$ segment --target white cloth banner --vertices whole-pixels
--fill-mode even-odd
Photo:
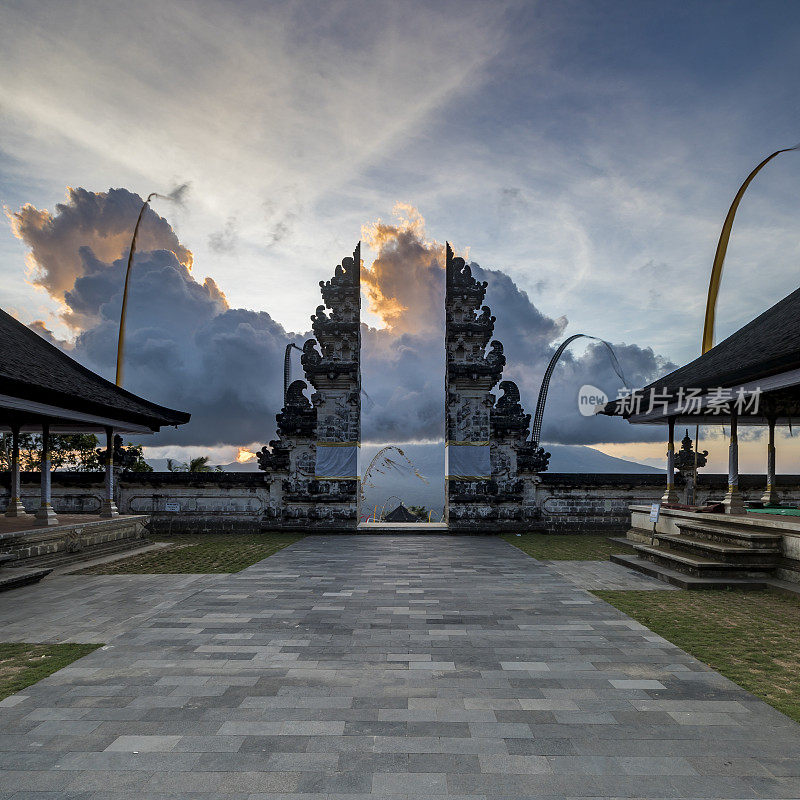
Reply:
[[[447,479],[466,480],[487,479],[491,478],[490,444],[486,443],[454,443],[448,443],[446,450],[446,475]]]
[[[315,477],[319,479],[337,479],[342,480],[346,479],[353,480],[358,478],[358,445],[349,443],[316,442],[316,458]]]

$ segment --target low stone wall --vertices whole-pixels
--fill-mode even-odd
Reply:
[[[134,473],[119,476],[116,487],[116,503],[122,514],[146,514],[151,518],[149,529],[160,532],[254,532],[274,526],[274,511],[281,498],[272,479],[263,473],[167,473]],[[553,533],[599,533],[607,535],[624,535],[630,524],[629,505],[658,502],[664,490],[664,476],[656,474],[612,474],[544,473],[532,496],[525,498],[525,516],[531,521],[521,524],[525,529]],[[99,511],[103,490],[103,475],[98,473],[53,472],[52,477],[53,505],[57,513],[95,513]],[[701,474],[697,493],[699,502],[723,497],[727,486],[727,475]],[[39,473],[24,473],[22,477],[22,500],[28,510],[35,511],[39,503]],[[765,478],[761,475],[742,475],[739,487],[746,500],[758,500],[765,489]],[[778,476],[778,490],[784,500],[800,502],[800,475]],[[8,501],[9,473],[0,474],[0,510]],[[682,493],[679,480],[677,493]]]
[[[159,532],[257,532],[261,526],[261,520],[270,504],[270,482],[263,473],[154,473],[121,474],[115,484],[115,500],[121,514],[147,515],[150,519],[148,529]],[[51,478],[52,504],[56,514],[91,514],[99,511],[104,489],[103,473],[53,472]],[[39,473],[22,473],[22,502],[28,511],[34,512],[39,506]],[[7,505],[9,489],[8,474],[3,473],[0,485],[0,509]]]
[[[97,557],[141,546],[146,535],[147,515],[123,516],[107,519],[83,515],[70,515],[64,514],[60,525],[52,527],[38,527],[35,520],[16,520],[24,529],[0,533],[0,552],[10,553],[18,557],[13,566],[56,566]]]
[[[554,533],[602,533],[608,535],[624,535],[630,526],[630,505],[647,505],[660,501],[665,489],[665,476],[656,474],[612,474],[544,473],[536,491],[536,504],[541,513],[540,522],[543,531]],[[699,505],[714,499],[721,500],[727,489],[728,475],[700,473],[696,495]],[[763,475],[740,475],[739,486],[744,499],[750,501],[760,500],[765,490],[766,481]],[[800,475],[783,475],[777,477],[777,488],[783,501],[800,502]],[[677,476],[678,497],[683,498],[683,480]]]

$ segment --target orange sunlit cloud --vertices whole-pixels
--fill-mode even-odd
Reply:
[[[235,461],[238,463],[247,463],[251,461],[256,458],[256,453],[253,452],[244,447],[240,447],[239,446]]]

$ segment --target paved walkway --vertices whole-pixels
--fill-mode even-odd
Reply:
[[[309,537],[235,576],[154,578],[173,588],[146,612],[136,606],[133,626],[122,633],[118,617],[108,622],[116,634],[106,647],[0,704],[0,798],[305,798],[579,798],[798,798],[800,789],[800,727],[555,572],[498,539],[484,537]],[[43,583],[42,591],[55,591],[56,582],[84,580],[96,600],[120,578],[77,577]],[[0,620],[35,595],[33,586],[0,597]],[[111,597],[141,596],[145,581],[134,580]]]

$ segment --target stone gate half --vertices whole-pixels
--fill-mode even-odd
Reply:
[[[547,468],[547,454],[527,439],[531,416],[521,407],[519,389],[513,381],[500,381],[506,361],[501,341],[492,340],[495,320],[488,306],[482,305],[488,283],[476,281],[464,259],[455,256],[448,242],[446,249],[445,334],[446,362],[445,391],[445,465],[446,519],[450,528],[456,530],[487,530],[516,529],[538,514],[535,501],[536,472]],[[502,395],[496,400],[492,390],[498,382]]]
[[[265,524],[277,528],[355,529],[358,523],[359,501],[359,458],[361,422],[360,325],[360,242],[351,256],[343,259],[330,280],[319,282],[323,301],[311,318],[315,338],[304,342],[301,362],[307,382],[314,388],[310,401],[304,393],[307,384],[301,380],[291,383],[286,392],[284,406],[277,416],[277,437],[258,453],[259,465],[271,479],[269,507],[266,512]]]

